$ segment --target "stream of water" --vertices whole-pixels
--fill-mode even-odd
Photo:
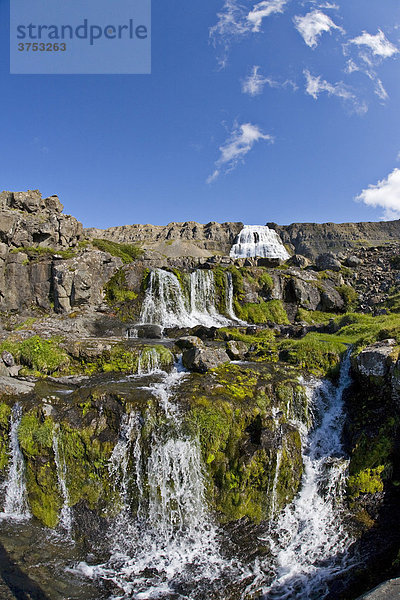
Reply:
[[[104,585],[110,590],[107,597],[116,599],[223,600],[263,600],[271,599],[322,600],[328,592],[330,579],[351,567],[347,552],[352,541],[344,525],[343,495],[348,465],[341,443],[343,420],[343,392],[349,384],[350,359],[348,354],[342,362],[338,386],[322,380],[302,381],[308,396],[313,424],[308,434],[304,425],[297,424],[301,431],[304,471],[301,489],[294,501],[279,513],[276,503],[272,502],[271,520],[257,530],[254,547],[261,542],[268,552],[258,556],[240,554],[227,529],[217,526],[206,502],[206,483],[198,442],[183,431],[180,408],[174,399],[179,393],[179,387],[187,375],[178,362],[170,373],[162,372],[154,355],[144,360],[139,374],[130,381],[152,393],[163,416],[160,426],[154,428],[150,442],[143,439],[145,418],[134,410],[122,416],[119,438],[109,461],[109,474],[121,499],[117,514],[104,538],[108,556],[104,561],[98,561],[95,549],[90,557],[81,549],[71,548],[68,560],[64,544],[60,551],[58,566],[71,581],[72,589],[78,589],[82,580],[82,596],[77,593],[67,598],[104,598]],[[10,437],[10,464],[5,486],[5,497],[2,517],[7,523],[30,516],[26,506],[23,457],[18,443],[18,430],[22,408],[17,404],[12,411]],[[53,439],[53,448],[63,505],[60,516],[60,528],[69,536],[73,526],[60,439],[56,430]],[[274,478],[269,492],[274,496],[279,473],[280,457],[278,451]],[[64,598],[55,592],[49,596],[50,600]],[[54,551],[55,540],[49,537],[49,547]],[[90,590],[98,585],[98,597]]]

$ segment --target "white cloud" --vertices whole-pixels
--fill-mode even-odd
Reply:
[[[319,10],[314,10],[304,16],[295,16],[293,20],[296,28],[303,38],[305,42],[309,47],[314,48],[318,45],[318,39],[324,32],[328,32],[332,29],[340,30],[343,34],[345,32],[341,27],[337,26],[330,17]]]
[[[288,1],[289,0],[263,0],[253,5],[252,11],[247,9],[236,0],[225,0],[222,11],[217,14],[218,21],[209,31],[209,37],[215,47],[219,46],[222,47],[222,53],[218,60],[221,67],[225,67],[230,46],[233,40],[238,39],[252,32],[260,32],[263,19],[275,13],[282,13]]]
[[[387,178],[380,181],[375,185],[369,185],[369,187],[361,192],[361,194],[356,197],[356,201],[360,201],[371,207],[381,207],[385,210],[382,216],[382,220],[396,219],[400,218],[400,169],[396,168],[388,175]]]
[[[277,13],[282,13],[288,1],[289,0],[262,0],[262,1],[254,5],[252,10],[248,14],[246,18],[248,23],[251,25],[251,30],[254,32],[259,32],[262,24],[262,20],[272,14]]]
[[[354,99],[354,95],[347,89],[343,82],[332,84],[323,79],[319,76],[313,76],[308,70],[304,70],[304,74],[306,78],[306,93],[310,95],[315,99],[318,99],[318,97],[321,93],[326,92],[330,95],[334,95],[344,99]]]
[[[389,97],[387,92],[383,85],[381,80],[377,79],[375,83],[375,93],[382,101],[386,101]]]
[[[247,123],[239,125],[236,123],[230,135],[223,145],[219,147],[220,152],[220,156],[215,165],[215,170],[207,179],[207,183],[211,183],[223,172],[228,172],[234,169],[237,165],[252,148],[257,141],[264,140],[273,143],[274,139],[271,135],[263,133],[258,126]]]
[[[349,102],[353,110],[357,113],[361,115],[366,113],[368,109],[367,105],[363,102],[360,102],[352,91],[342,82],[330,83],[319,76],[313,76],[307,69],[303,72],[306,79],[306,93],[313,97],[316,101],[320,94],[324,92],[331,96],[335,96]]]
[[[242,82],[242,92],[248,94],[253,97],[261,94],[266,84],[267,85],[272,88],[284,88],[289,86],[293,88],[293,90],[298,90],[296,85],[292,80],[287,80],[280,82],[268,77],[264,77],[259,73],[260,67],[258,66],[253,66],[249,75]]]
[[[377,34],[375,35],[370,34],[364,31],[361,35],[351,40],[350,39],[350,43],[360,46],[365,46],[370,49],[373,55],[383,58],[388,58],[399,52],[398,48],[393,44],[386,38],[384,33],[379,29]],[[361,57],[366,60],[366,55]]]

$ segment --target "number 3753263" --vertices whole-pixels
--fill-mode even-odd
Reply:
[[[23,52],[23,51],[42,52],[56,52],[60,51],[63,52],[67,50],[66,43],[19,43],[18,46],[18,51]]]

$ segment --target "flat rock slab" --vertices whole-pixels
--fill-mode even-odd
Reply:
[[[358,600],[400,600],[400,578],[396,578],[388,581],[378,586],[372,590],[361,596]]]
[[[11,395],[16,395],[27,394],[31,392],[35,387],[35,383],[30,382],[16,379],[10,377],[0,376],[0,394]]]

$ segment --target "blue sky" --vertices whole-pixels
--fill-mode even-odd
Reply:
[[[44,195],[58,194],[66,210],[88,226],[104,227],[130,223],[166,224],[171,221],[241,221],[258,225],[273,221],[283,224],[299,221],[358,221],[400,217],[400,3],[396,0],[349,0],[310,2],[291,0],[184,2],[152,0],[152,75],[9,75],[9,3],[0,0],[0,188],[9,190],[40,189]]]

